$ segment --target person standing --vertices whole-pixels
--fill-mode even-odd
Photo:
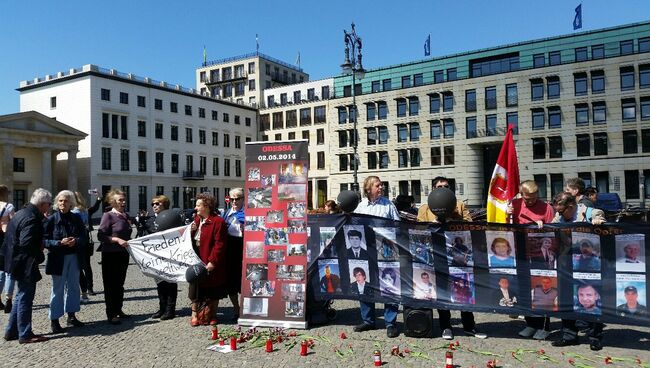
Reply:
[[[116,325],[121,323],[121,319],[130,317],[123,312],[124,286],[129,260],[129,254],[126,249],[132,233],[132,226],[126,211],[126,197],[124,192],[118,189],[113,189],[106,195],[106,201],[113,208],[103,214],[97,234],[100,243],[102,255],[101,260],[106,309],[106,315],[109,323]]]
[[[91,257],[94,252],[94,245],[91,239],[91,231],[92,227],[90,219],[90,211],[94,208],[93,213],[99,207],[99,203],[101,203],[101,199],[100,197],[91,209],[87,209],[86,203],[83,196],[80,192],[74,191],[76,206],[70,211],[79,215],[84,225],[88,240],[79,269],[80,271],[79,281],[81,292],[81,303],[88,303],[89,301],[88,295],[95,295],[93,288],[93,276],[91,262]]]
[[[78,214],[72,213],[71,210],[76,204],[74,193],[68,189],[58,193],[55,199],[56,211],[44,221],[44,244],[48,251],[45,273],[52,276],[52,287],[49,314],[52,332],[56,334],[64,331],[59,322],[59,318],[64,315],[64,309],[68,313],[67,326],[81,327],[85,325],[77,319],[75,313],[80,311],[80,286],[79,281],[80,265],[84,259],[88,240],[86,230],[81,218]]]
[[[392,219],[397,221],[401,220],[399,214],[393,203],[383,196],[383,185],[378,176],[368,176],[364,181],[363,187],[365,196],[354,211],[353,213],[373,215],[379,217]],[[362,323],[354,327],[354,331],[361,332],[371,330],[375,328],[375,306],[374,302],[370,302],[360,301],[360,308]],[[384,318],[388,337],[393,338],[399,336],[399,331],[396,325],[396,322],[399,304],[387,303],[384,306]]]
[[[586,196],[586,189],[584,180],[580,178],[576,177],[567,179],[565,183],[565,192],[569,193],[575,197],[577,204],[581,204],[587,207],[595,208],[595,203],[591,199]]]
[[[232,188],[229,193],[231,201],[231,206],[228,210],[224,212],[223,217],[226,223],[228,232],[226,247],[226,256],[228,268],[228,295],[233,305],[234,313],[232,320],[236,322],[238,320],[240,307],[238,294],[241,293],[241,283],[243,256],[243,231],[245,222],[244,205],[244,190],[241,188]]]
[[[2,247],[9,222],[15,214],[15,209],[13,204],[9,203],[8,200],[9,191],[8,187],[4,185],[0,185],[0,247]],[[10,313],[12,306],[12,299],[15,286],[15,282],[11,277],[10,273],[5,271],[0,271],[0,310],[4,310],[5,313]],[[4,291],[6,298],[6,304],[3,304],[2,299],[2,294]],[[4,248],[1,250],[7,252]]]
[[[15,304],[10,314],[3,338],[8,341],[18,339],[20,344],[47,341],[47,337],[34,334],[32,330],[32,311],[37,282],[43,278],[37,266],[45,260],[42,248],[43,240],[43,213],[47,212],[52,203],[52,196],[50,192],[40,187],[33,192],[29,204],[17,213],[11,222],[7,235],[10,242],[8,246],[12,248],[12,254],[8,262],[10,266],[9,271],[18,284],[18,290],[15,300]]]

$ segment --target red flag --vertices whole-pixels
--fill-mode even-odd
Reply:
[[[519,182],[520,182],[516,150],[513,138],[513,129],[510,124],[506,135],[493,172],[492,178],[490,182],[487,203],[487,222],[506,223],[506,210],[509,203],[519,192]]]

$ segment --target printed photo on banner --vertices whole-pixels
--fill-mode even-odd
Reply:
[[[268,300],[270,299],[264,298],[253,298],[243,297],[243,314],[246,315],[264,316],[264,317],[268,316]]]
[[[291,301],[285,303],[285,317],[299,318],[304,316],[304,302],[295,302]]]
[[[283,223],[284,221],[284,211],[282,210],[270,210],[267,212],[266,219],[266,223]]]
[[[380,291],[381,295],[387,297],[400,297],[401,293],[400,266],[399,262],[378,262],[379,279]]]
[[[514,235],[512,232],[500,231],[485,231],[488,255],[488,263],[489,267],[516,267],[516,252],[514,244]]]
[[[449,283],[448,288],[451,298],[451,302],[461,304],[476,304],[476,294],[474,282],[474,275],[471,268],[463,268],[449,267]]]
[[[531,305],[533,310],[556,311],[559,309],[559,294],[557,286],[557,271],[552,270],[530,270],[531,278]]]
[[[399,252],[398,247],[396,243],[396,228],[390,227],[392,228],[375,227],[373,229],[375,233],[377,256],[378,261],[394,261],[398,260],[399,256]]]
[[[251,296],[256,297],[272,297],[275,293],[275,281],[261,280],[250,281],[250,286]]]
[[[291,233],[305,233],[307,228],[305,220],[288,220],[288,232]]]
[[[279,181],[280,184],[306,183],[307,179],[307,171],[305,165],[302,163],[282,163],[279,168],[280,172]]]
[[[247,181],[256,181],[260,180],[260,168],[254,167],[250,168],[249,167],[247,174]]]
[[[590,278],[592,279],[577,279],[574,273],[574,283],[573,287],[574,303],[574,311],[580,313],[598,315],[602,315],[601,288],[602,283],[600,279]]]
[[[272,204],[272,186],[267,188],[249,188],[248,193],[247,200],[248,198],[247,207],[250,208],[270,208]]]
[[[527,233],[526,244],[527,258],[531,265],[531,268],[540,269],[556,269],[557,265],[557,257],[559,248],[554,232],[540,233],[530,233]]]
[[[306,186],[303,184],[279,184],[278,187],[278,199],[285,201],[306,201]]]
[[[264,254],[264,244],[263,242],[253,241],[247,241],[246,244],[246,258],[263,258]]]
[[[246,279],[255,281],[262,280],[268,280],[268,264],[247,264],[246,269]]]
[[[288,217],[291,218],[305,218],[306,214],[306,206],[304,202],[289,202],[287,205],[287,209]]]
[[[448,265],[455,267],[470,267],[474,266],[473,257],[471,231],[449,231],[445,233]]]
[[[285,258],[285,252],[282,250],[276,249],[272,249],[267,251],[267,262],[272,263],[280,263],[284,262]]]
[[[305,302],[305,284],[297,283],[282,283],[282,301]]]
[[[648,316],[648,306],[645,305],[647,298],[647,292],[645,275],[637,274],[616,274],[616,312],[618,316],[627,317]]]
[[[288,247],[288,256],[305,256],[307,251],[306,246],[305,244],[289,244]]]
[[[431,265],[433,264],[433,248],[431,235],[431,231],[425,230],[409,229],[408,233],[409,239],[409,248],[414,262],[420,262]]]
[[[336,234],[336,227],[321,227],[319,232],[320,246],[320,250],[319,255],[323,258],[337,258],[338,255],[335,244],[331,243]]]
[[[276,278],[279,280],[284,280],[301,281],[305,280],[305,265],[276,265]]]
[[[265,216],[245,216],[245,225],[244,229],[247,231],[262,231],[266,230],[265,224],[266,218]]]
[[[645,251],[645,238],[644,234],[628,234],[624,235],[615,235],[616,259],[616,271],[621,272],[645,272],[646,268]]]
[[[417,263],[413,263],[413,274],[412,278],[413,282],[413,298],[421,300],[434,300],[437,298],[435,272],[433,267],[425,264]]]
[[[368,260],[367,244],[365,238],[364,228],[363,225],[347,225],[343,226],[345,238],[347,258],[350,259],[359,259]]]
[[[318,260],[318,264],[320,283],[320,292],[329,294],[338,293],[342,293],[341,285],[341,281],[338,260],[334,259],[328,260]]]
[[[513,307],[517,305],[519,300],[518,290],[519,290],[518,280],[515,269],[502,268],[504,269],[490,269],[490,282],[489,287],[493,290],[489,304],[496,307]]]
[[[265,245],[283,245],[288,244],[288,235],[286,231],[282,228],[268,228],[265,232]]]
[[[372,291],[369,284],[371,281],[369,277],[369,268],[368,261],[362,260],[348,260],[348,267],[350,274],[350,294],[368,295],[372,295]]]
[[[270,175],[266,176],[262,176],[260,182],[263,187],[267,187],[272,186],[276,184],[276,175]]]
[[[597,234],[574,232],[572,232],[572,249],[573,271],[584,272],[601,272],[600,246],[600,238]]]

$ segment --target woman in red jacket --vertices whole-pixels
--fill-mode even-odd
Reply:
[[[189,287],[189,297],[192,302],[192,313],[191,326],[197,326],[201,323],[197,317],[199,302],[208,302],[212,307],[212,311],[216,314],[218,300],[227,296],[226,248],[225,241],[227,237],[227,227],[223,219],[215,213],[215,198],[208,192],[197,194],[195,207],[196,215],[191,226],[192,236],[196,252],[205,265],[208,272],[207,277],[196,283],[191,283]],[[216,316],[212,315],[210,324],[216,324]]]

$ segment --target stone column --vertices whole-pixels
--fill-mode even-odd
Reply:
[[[75,148],[68,149],[67,154],[68,157],[67,162],[67,189],[74,191],[79,190],[78,186],[77,167],[77,155],[76,157],[78,151],[75,146]]]
[[[14,146],[7,143],[3,143],[3,157],[1,167],[0,184],[7,185],[12,193],[14,189],[13,186],[14,177],[13,172],[13,166]]]
[[[52,174],[53,176],[52,163],[52,151],[45,148],[42,152],[42,167],[41,174],[42,178],[41,187],[51,192],[53,189],[53,179]]]

